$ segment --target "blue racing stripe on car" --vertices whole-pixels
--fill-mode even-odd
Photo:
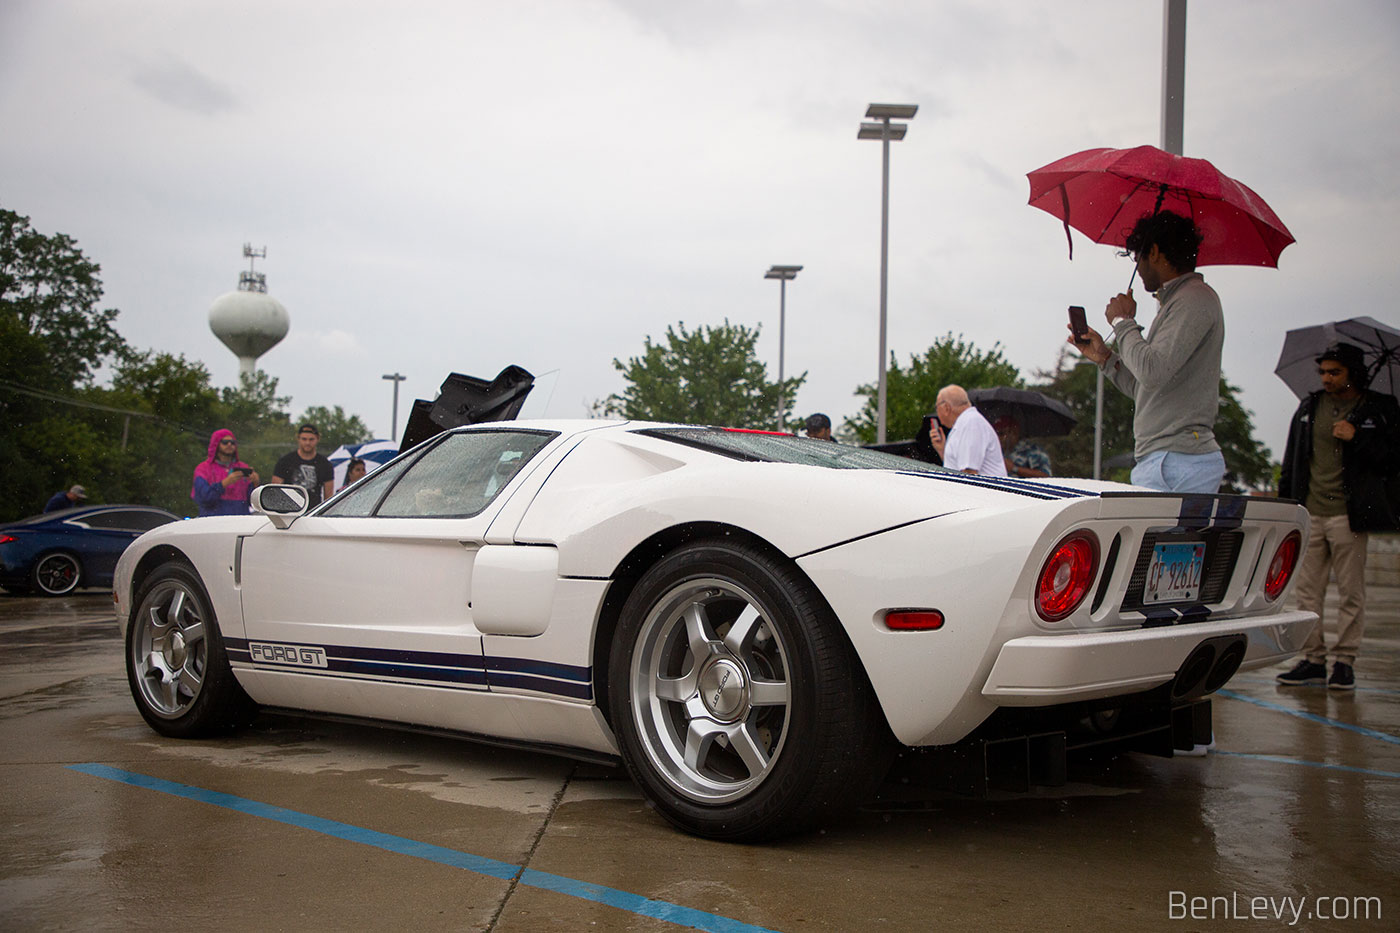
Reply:
[[[1244,497],[1234,497],[1219,500],[1216,512],[1216,525],[1225,528],[1237,528],[1242,526],[1248,500]]]
[[[520,675],[502,674],[490,674],[489,685],[493,688],[506,688],[519,689],[585,700],[593,700],[593,692],[590,683],[573,683],[548,680],[543,678]]]
[[[1182,497],[1182,504],[1178,520],[1179,527],[1197,529],[1206,527],[1211,524],[1211,517],[1215,507],[1216,497],[1208,495],[1197,495],[1187,494]]]
[[[590,669],[586,667],[532,659],[485,655],[485,666],[494,678],[494,672],[503,671],[540,675],[545,677],[578,680],[586,680],[590,678]]]
[[[386,661],[352,660],[329,658],[327,669],[331,671],[402,680],[427,681],[485,686],[487,682],[485,673],[478,664],[475,669],[455,667],[433,667],[421,665],[405,665]]]
[[[593,700],[591,668],[526,658],[335,645],[317,645],[228,638],[224,639],[229,661],[261,670],[274,670],[314,677],[345,677],[385,683],[413,683],[456,688],[488,688],[492,685],[571,699]],[[301,662],[301,658],[315,659],[315,663]]]
[[[949,471],[947,472],[915,473],[903,474],[924,478],[964,484],[1021,495],[1043,500],[1097,497],[1097,493],[1023,480],[988,476]]]

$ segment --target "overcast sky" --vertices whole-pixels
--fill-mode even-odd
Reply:
[[[28,216],[37,231],[68,233],[101,268],[107,298],[128,341],[205,362],[218,386],[237,381],[237,361],[208,330],[208,306],[237,284],[245,241],[268,250],[258,267],[291,316],[291,334],[260,360],[294,406],[342,404],[383,437],[390,433],[391,387],[381,374],[403,372],[400,427],[413,397],[432,397],[448,371],[487,377],[514,363],[538,376],[523,416],[575,417],[624,384],[613,366],[676,323],[762,325],[759,353],[777,377],[779,286],[762,275],[775,262],[805,265],[787,292],[786,374],[809,373],[795,409],[846,418],[858,409],[855,386],[874,381],[877,371],[881,144],[855,138],[869,102],[918,103],[906,140],[892,145],[888,345],[902,362],[951,331],[987,350],[997,343],[1027,377],[1054,364],[1064,338],[1065,306],[1082,303],[1101,329],[1105,301],[1127,284],[1130,262],[1078,235],[1070,262],[1060,222],[1028,206],[1026,172],[1080,149],[1160,144],[1162,1],[898,0],[531,0],[416,3],[0,0],[0,205]],[[1400,5],[1391,0],[1196,0],[1187,14],[1185,154],[1207,158],[1264,196],[1296,237],[1276,269],[1204,267],[1226,308],[1225,374],[1255,414],[1256,432],[1278,459],[1295,399],[1272,372],[1286,329],[1365,313],[1396,325],[1400,269]],[[1137,290],[1144,324],[1155,305]]]

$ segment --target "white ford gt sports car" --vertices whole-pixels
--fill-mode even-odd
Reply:
[[[1117,711],[1159,724],[1224,684],[1236,671],[1275,663],[1296,653],[1317,616],[1283,608],[1306,533],[1307,511],[1291,502],[1258,498],[1161,494],[1106,482],[988,479],[831,442],[722,428],[596,421],[491,423],[447,431],[421,444],[309,513],[296,487],[264,486],[254,492],[254,515],[175,522],[142,535],[120,558],[114,590],[132,693],[143,718],[164,736],[201,736],[244,724],[257,707],[378,720],[593,757],[620,757],[655,808],[680,828],[715,838],[750,841],[800,829],[873,790],[900,746],[923,750],[1089,723],[1110,730]]]

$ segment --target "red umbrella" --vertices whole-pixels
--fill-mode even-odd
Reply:
[[[1093,149],[1068,156],[1029,173],[1030,204],[1063,220],[1067,239],[1071,225],[1098,243],[1122,246],[1138,218],[1163,209],[1192,218],[1203,237],[1197,265],[1228,264],[1276,267],[1280,252],[1295,240],[1279,218],[1253,190],[1220,172],[1209,161],[1175,155],[1149,145],[1130,149]]]

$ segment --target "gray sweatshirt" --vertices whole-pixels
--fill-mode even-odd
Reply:
[[[1118,318],[1113,325],[1118,344],[1104,364],[1105,377],[1134,400],[1135,458],[1139,461],[1152,452],[1164,450],[1188,454],[1202,454],[1220,450],[1212,430],[1219,408],[1219,387],[1224,331],[1223,313],[1218,296],[1198,272],[1178,276],[1158,289],[1159,310],[1144,339],[1142,325],[1130,318]]]

